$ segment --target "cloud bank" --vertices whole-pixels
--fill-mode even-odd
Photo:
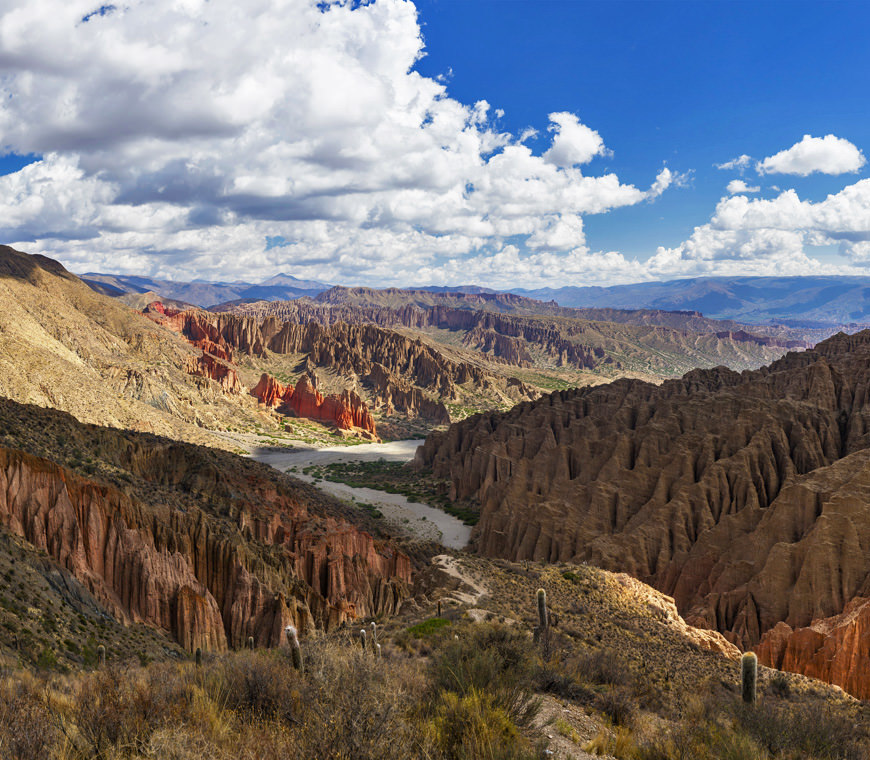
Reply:
[[[644,189],[622,182],[614,173],[588,174],[581,167],[610,154],[601,135],[570,112],[549,113],[549,145],[538,154],[524,144],[534,131],[514,135],[497,129],[487,101],[465,104],[450,97],[444,85],[413,70],[424,50],[415,5],[403,0],[322,4],[299,0],[176,0],[135,0],[116,7],[80,0],[19,0],[0,11],[0,151],[39,155],[41,160],[0,179],[0,223],[4,240],[59,257],[77,272],[87,268],[179,277],[252,278],[285,269],[303,276],[342,282],[419,282],[421,275],[435,281],[461,271],[466,279],[513,270],[527,282],[562,276],[561,272],[596,272],[601,260],[587,249],[582,217],[654,199],[680,178],[665,167]],[[267,238],[281,243],[266,249]]]

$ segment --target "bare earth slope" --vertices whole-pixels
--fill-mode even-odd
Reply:
[[[608,569],[624,571],[673,596],[688,622],[719,630],[740,646],[756,646],[766,660],[825,677],[861,696],[870,696],[870,656],[866,636],[870,579],[870,330],[851,336],[837,335],[808,352],[791,354],[763,369],[739,374],[723,368],[696,371],[658,386],[636,381],[558,392],[501,414],[480,414],[430,437],[418,453],[418,462],[450,481],[455,497],[480,504],[481,518],[475,536],[481,553],[514,559],[585,560]],[[818,663],[835,640],[845,646],[842,655],[822,668]]]
[[[0,245],[0,396],[68,411],[83,421],[155,432],[196,441],[215,441],[202,428],[220,429],[235,424],[247,426],[258,418],[255,402],[241,393],[237,380],[228,369],[219,376],[197,348],[114,299],[96,293],[52,259],[22,253]]]

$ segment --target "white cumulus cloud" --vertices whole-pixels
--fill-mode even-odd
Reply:
[[[745,181],[738,179],[730,181],[727,187],[728,194],[736,194],[757,193],[761,190],[759,186],[749,186]]]
[[[3,239],[61,259],[76,272],[86,268],[166,276],[256,279],[281,269],[334,282],[391,283],[429,271],[433,277],[472,262],[481,273],[514,242],[529,249],[511,264],[532,278],[546,274],[587,271],[582,217],[653,199],[681,177],[664,168],[645,190],[621,181],[615,173],[593,174],[582,170],[594,157],[610,155],[600,134],[568,110],[549,114],[549,144],[537,151],[525,144],[537,133],[530,127],[517,136],[497,127],[501,112],[486,102],[464,103],[451,97],[443,80],[424,77],[413,68],[425,51],[415,6],[407,0],[319,3],[309,0],[130,0],[113,8],[92,0],[9,0],[0,7],[0,151],[40,155],[42,160],[0,180]],[[266,250],[267,237],[280,243]]]
[[[870,178],[854,183],[818,202],[802,200],[794,189],[787,190],[772,199],[750,198],[745,195],[733,195],[720,200],[709,222],[696,227],[689,239],[674,247],[659,247],[647,264],[651,276],[666,276],[674,274],[804,274],[815,271],[833,273],[832,267],[809,255],[807,249],[816,246],[837,245],[848,263],[837,271],[855,273],[861,270],[854,268],[870,262]]]
[[[865,165],[866,160],[863,154],[857,147],[847,140],[829,134],[821,138],[805,135],[802,140],[791,147],[764,159],[757,164],[757,171],[761,174],[777,173],[804,176],[817,172],[832,175],[855,172]]]
[[[731,170],[735,169],[742,170],[747,168],[750,164],[752,159],[748,154],[743,154],[738,157],[714,166],[721,170]]]

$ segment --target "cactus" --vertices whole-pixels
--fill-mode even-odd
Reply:
[[[105,666],[106,658],[106,649],[104,645],[101,644],[97,647],[98,663],[101,668]]]
[[[541,587],[537,592],[537,603],[540,629],[543,634],[549,627],[549,617],[547,607],[546,591]]]
[[[381,646],[378,642],[375,645],[375,654],[376,658],[380,658],[382,653]]]
[[[755,704],[756,700],[757,668],[757,656],[752,652],[746,652],[742,658],[742,698],[745,703],[750,704]]]
[[[285,630],[291,650],[292,663],[295,670],[299,671],[301,673],[303,669],[301,650],[296,629],[294,626],[287,626]]]
[[[377,625],[373,620],[370,625],[371,629],[371,644],[372,648],[376,647],[378,642],[377,641]]]
[[[550,623],[547,602],[546,591],[541,587],[537,592],[537,604],[539,620],[539,624],[534,630],[534,640],[541,644],[543,657],[546,658],[550,655],[549,640],[549,631]]]
[[[361,647],[364,652],[366,648],[367,639],[366,630],[364,629],[360,629],[359,636]]]
[[[198,646],[195,651],[195,663],[198,668],[202,665],[202,649]]]
[[[255,644],[253,636],[249,636],[247,641],[247,645],[249,650],[253,651],[255,647]]]

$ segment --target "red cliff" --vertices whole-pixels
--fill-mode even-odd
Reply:
[[[854,597],[841,614],[828,618],[816,620],[808,627],[793,629],[785,622],[780,622],[765,634],[755,650],[762,664],[784,670],[801,673],[838,685],[851,694],[861,699],[870,699],[870,673],[865,665],[870,661],[870,598]]]
[[[265,372],[251,392],[261,402],[268,406],[291,412],[297,416],[335,424],[339,429],[348,430],[358,428],[376,436],[376,428],[374,420],[367,406],[355,392],[346,389],[339,395],[328,395],[324,397],[316,388],[316,377],[311,374],[304,374],[298,381],[295,387],[285,386]]]

